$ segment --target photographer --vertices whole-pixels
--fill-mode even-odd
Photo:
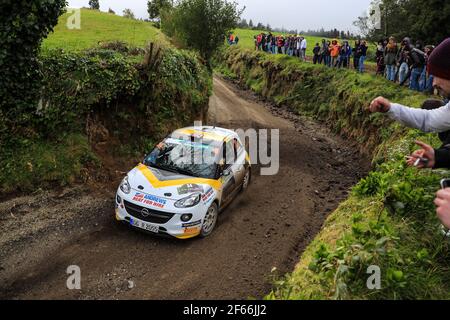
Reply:
[[[377,97],[371,104],[369,108],[371,112],[378,112],[387,113],[392,119],[396,120],[409,127],[421,130],[425,132],[433,132],[440,133],[440,138],[444,140],[442,148],[436,149],[420,141],[415,142],[423,149],[415,151],[408,159],[408,165],[420,168],[450,168],[450,135],[444,133],[450,130],[450,103],[436,109],[428,108],[432,110],[410,108],[397,104],[392,103],[388,100],[382,97]],[[433,84],[435,88],[439,90],[441,95],[448,99],[450,96],[450,58],[450,37],[439,45],[431,54],[428,60],[428,73],[434,76]],[[437,209],[436,211],[439,218],[446,227],[450,229],[450,189],[448,188],[438,192],[435,202]]]
[[[371,112],[379,112],[388,114],[392,119],[396,120],[409,127],[421,130],[424,132],[430,132],[441,133],[450,130],[450,102],[440,108],[432,110],[427,110],[412,108],[393,103],[382,97],[377,97],[371,104],[369,108]],[[428,72],[434,76],[433,84],[435,88],[439,90],[440,94],[447,99],[450,97],[450,58],[450,38],[448,38],[437,47],[429,57],[428,66]],[[408,165],[414,165],[419,160],[424,158],[428,160],[418,164],[418,168],[450,168],[450,139],[446,139],[443,146],[439,149],[435,149],[421,142],[417,142],[422,148],[411,155],[408,161]]]

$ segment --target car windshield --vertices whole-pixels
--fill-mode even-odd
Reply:
[[[216,178],[217,165],[220,158],[221,150],[221,142],[201,140],[197,141],[191,137],[179,138],[173,138],[171,137],[158,144],[155,148],[144,160],[144,164],[150,167],[156,168],[181,174],[196,177],[211,179]]]

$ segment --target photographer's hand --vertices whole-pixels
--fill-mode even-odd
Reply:
[[[407,157],[407,163],[408,165],[413,167],[414,166],[418,168],[419,169],[429,168],[433,168],[434,167],[436,163],[435,158],[435,152],[434,148],[420,141],[419,141],[414,142],[421,147],[422,147],[422,149],[415,151],[411,156]],[[423,158],[429,161],[425,163],[423,162],[419,160]],[[416,165],[416,164],[418,160],[420,161],[418,165]]]
[[[441,190],[437,193],[437,197],[434,202],[437,207],[436,212],[438,216],[439,220],[440,219],[444,226],[450,229],[450,189],[448,188],[446,189]]]
[[[377,113],[378,112],[382,113],[386,113],[390,110],[391,106],[391,102],[387,99],[383,97],[378,97],[372,101],[369,107],[369,111],[373,113]]]

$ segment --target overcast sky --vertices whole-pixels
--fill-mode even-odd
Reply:
[[[318,29],[322,27],[326,29],[336,28],[340,30],[356,30],[351,23],[360,15],[367,10],[371,0],[261,0],[235,0],[242,7],[247,7],[242,18],[252,19],[255,24],[259,22],[265,24],[269,24],[273,27],[284,27],[287,29],[299,30]],[[138,18],[148,18],[147,9],[147,0],[100,0],[101,10],[106,12],[110,7],[118,14],[122,14],[123,8],[130,8]],[[88,0],[69,0],[69,6],[75,8],[88,6]]]

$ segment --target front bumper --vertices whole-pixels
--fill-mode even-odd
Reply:
[[[135,229],[154,235],[174,237],[178,239],[187,239],[196,237],[200,234],[204,219],[207,209],[202,202],[195,207],[191,208],[181,209],[170,207],[164,211],[153,208],[149,208],[141,203],[136,203],[132,201],[132,196],[124,194],[119,188],[116,195],[115,204],[115,216],[116,220],[122,222]],[[135,226],[136,222],[145,224],[153,227],[157,227],[158,232],[149,231]],[[139,213],[140,208],[148,209],[151,213],[151,217],[143,218]],[[192,218],[187,222],[180,221],[183,214],[191,214]]]

